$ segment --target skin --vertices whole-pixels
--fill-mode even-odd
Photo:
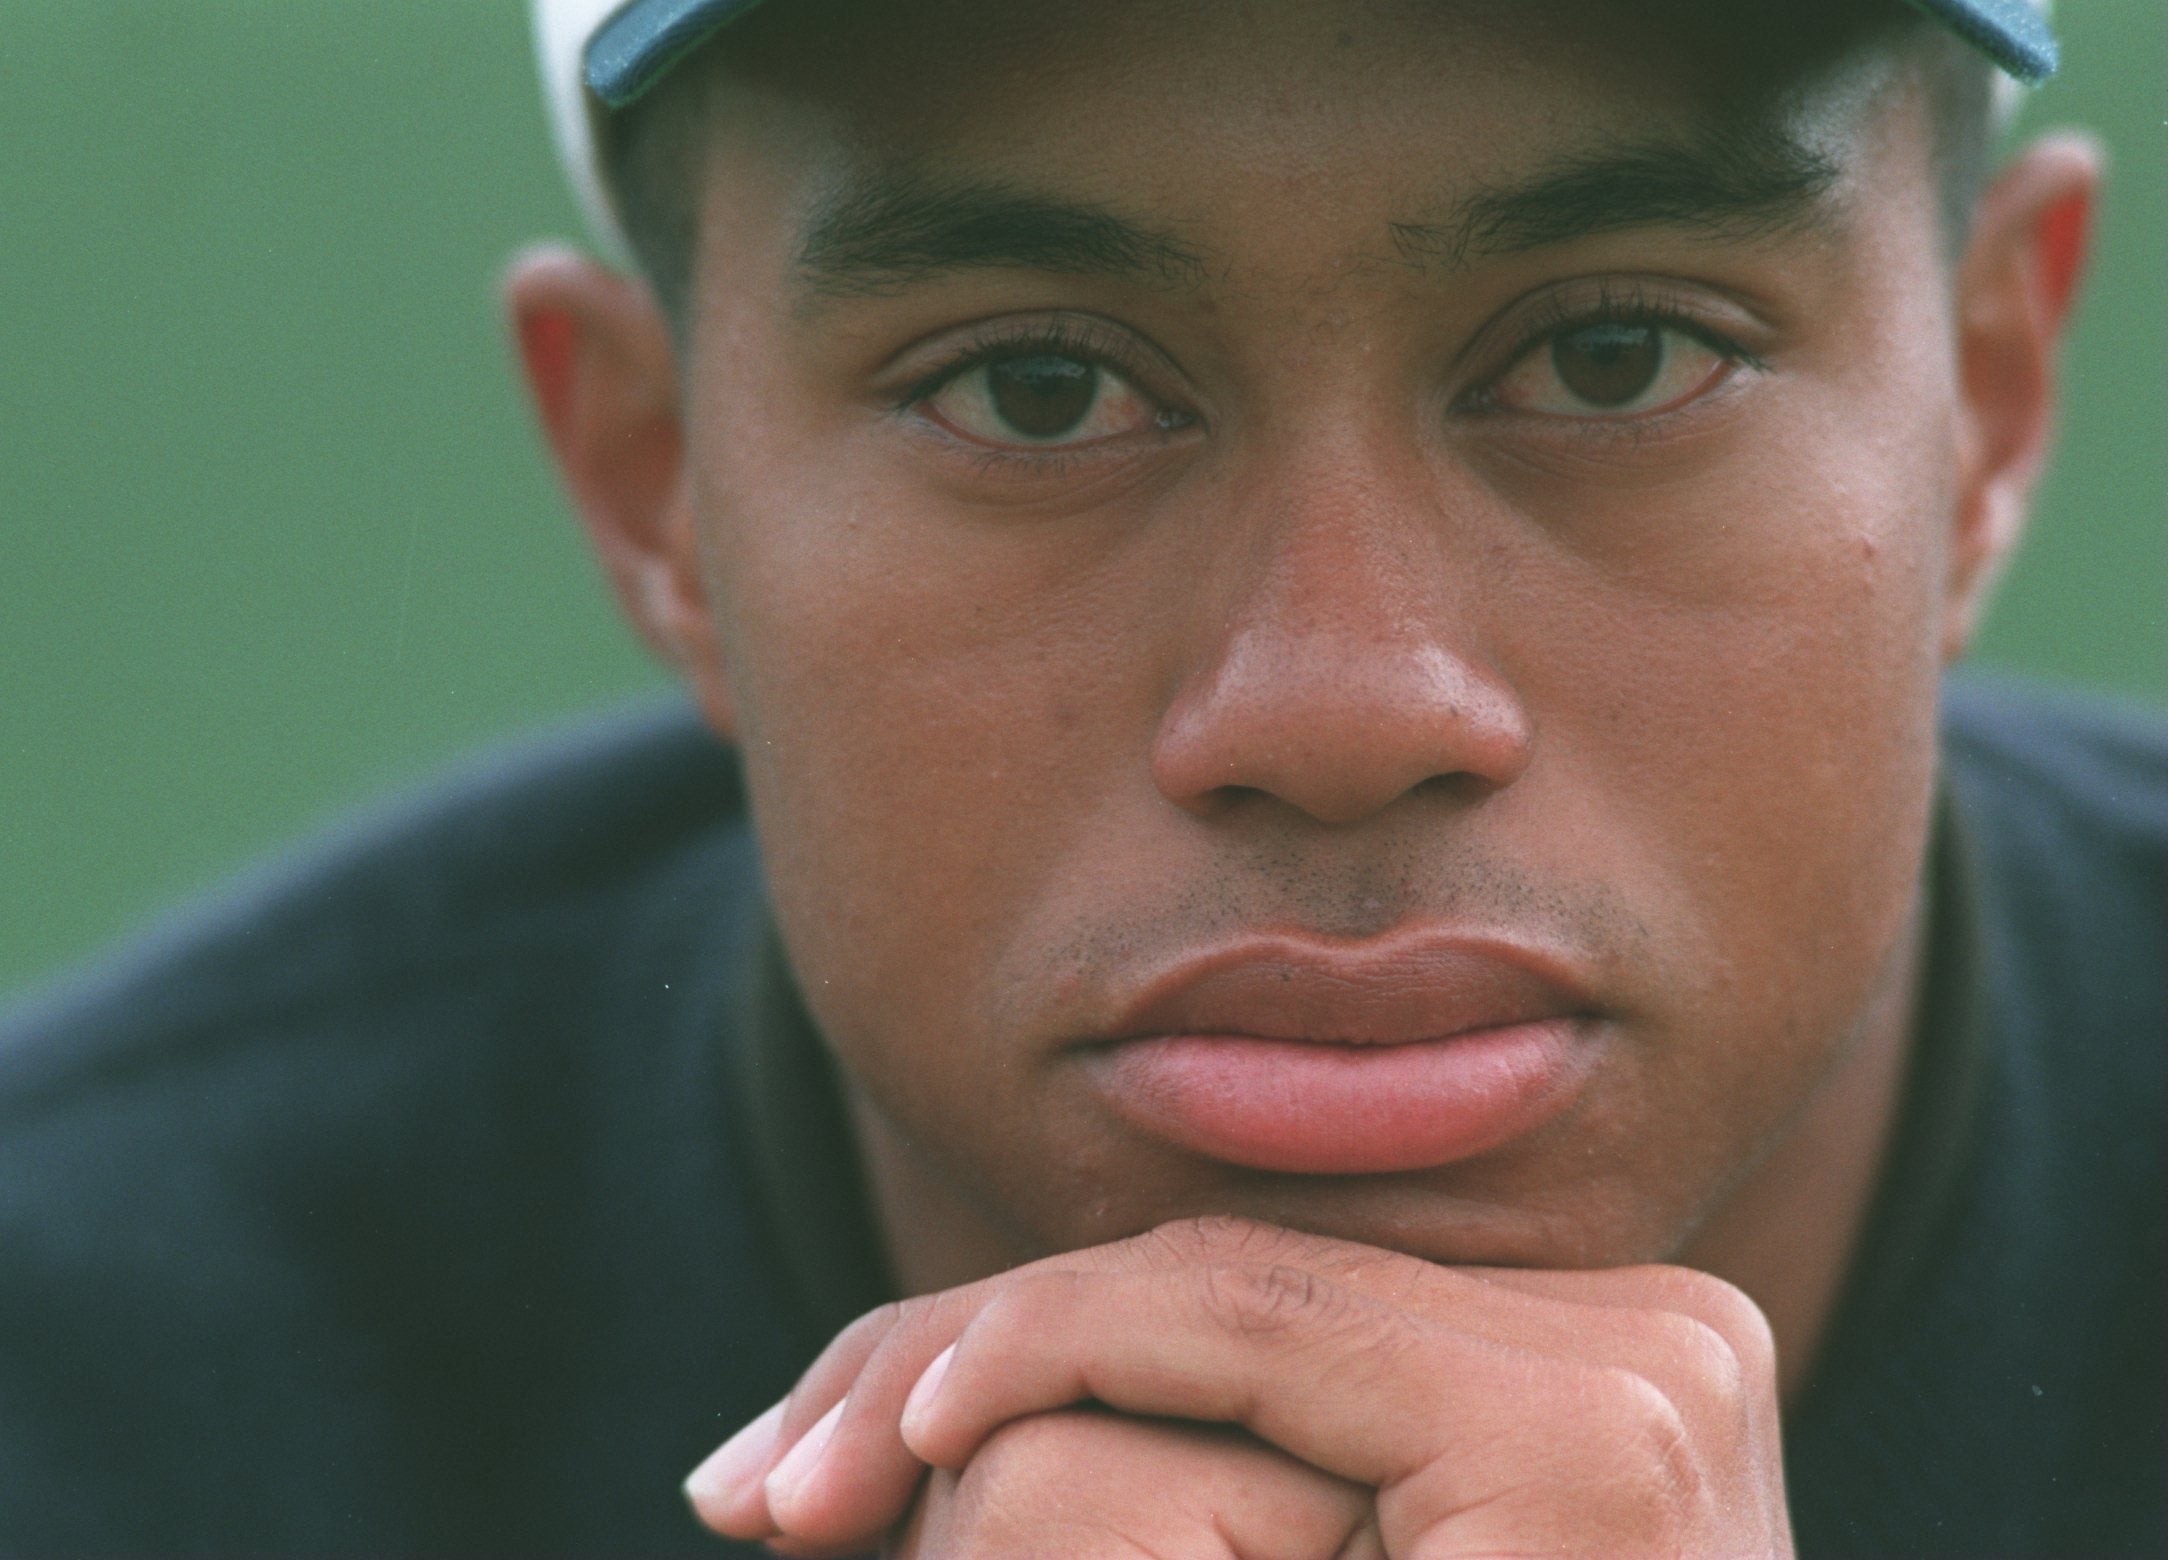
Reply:
[[[842,1063],[904,1307],[862,1322],[698,1486],[710,1524],[808,1554],[863,1547],[906,1512],[905,1553],[1096,1553],[1277,1553],[1299,1513],[1332,1541],[1288,1553],[1474,1554],[1498,1545],[1782,1552],[1775,1402],[1804,1379],[1882,1154],[1907,1049],[1940,670],[1963,649],[2046,450],[2054,353],[2075,283],[2099,159],[2068,137],[2030,147],[2001,175],[1954,265],[1937,226],[1921,96],[1902,60],[1821,18],[1779,38],[1700,7],[1254,4],[998,8],[958,1],[833,19],[813,5],[758,11],[734,50],[713,128],[690,316],[679,341],[638,284],[560,251],[528,256],[509,283],[513,322],[552,447],[628,614],[743,753],[777,917],[814,1014]],[[1105,1032],[1141,970],[1220,940],[1264,931],[1360,949],[1412,924],[1542,946],[1592,995],[1594,1064],[1565,1109],[1497,1150],[1426,1170],[1342,1177],[1249,1171],[1168,1143],[1111,1112],[1075,1042]],[[1395,249],[1391,225],[1650,127],[1683,136],[1773,112],[1839,170],[1811,221],[1715,229],[1653,223],[1442,264]],[[812,297],[793,265],[820,202],[889,158],[1142,213],[1204,257],[1192,272],[1116,275],[984,267]],[[1001,449],[965,385],[913,403],[905,392],[985,322],[1082,318],[1128,382],[1096,439],[1057,451]],[[1671,341],[1703,373],[1666,405],[1599,417],[1562,399],[1531,329],[1648,295],[1751,356]],[[1417,1384],[1398,1446],[1367,1446],[1333,1394],[1380,1356]],[[761,1481],[846,1391],[852,1404],[811,1481]],[[898,1430],[911,1383],[971,1328],[938,1413]],[[1693,1476],[1616,1453],[1675,1436]],[[1470,1349],[1514,1350],[1520,1372],[1470,1373]],[[1479,1490],[1480,1446],[1517,1449]],[[945,1467],[911,1508],[922,1456]]]

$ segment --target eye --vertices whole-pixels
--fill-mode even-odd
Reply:
[[[1556,332],[1513,364],[1492,392],[1495,403],[1512,410],[1575,418],[1615,418],[1654,413],[1687,401],[1713,387],[1735,368],[1739,360],[1682,328],[1661,323],[1611,320],[1592,323]]]
[[[920,400],[920,409],[958,434],[979,442],[1003,446],[1064,447],[1173,426],[1170,417],[1121,377],[1101,364],[1051,351],[1001,357],[969,366]]]

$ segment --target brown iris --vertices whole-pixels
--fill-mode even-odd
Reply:
[[[1016,432],[1032,438],[1052,438],[1072,430],[1090,411],[1098,390],[1099,371],[1092,365],[1061,356],[1041,355],[1009,359],[991,365],[987,371],[988,391],[994,411]]]
[[[1611,322],[1584,327],[1555,337],[1551,349],[1553,366],[1561,382],[1578,398],[1600,407],[1623,406],[1647,391],[1662,369],[1664,356],[1661,330],[1653,325]]]

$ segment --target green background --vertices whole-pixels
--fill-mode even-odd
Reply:
[[[6,0],[0,27],[0,928],[0,997],[54,971],[140,918],[372,794],[414,779],[488,738],[662,684],[615,620],[543,463],[495,320],[494,281],[517,243],[577,228],[548,151],[520,0]],[[2159,699],[2168,688],[2161,647],[2165,414],[2163,45],[2160,0],[2071,0],[2062,10],[2067,74],[2035,97],[2026,122],[2092,125],[2117,160],[2092,296],[2072,350],[2065,444],[2024,554],[1999,603],[1979,658]]]

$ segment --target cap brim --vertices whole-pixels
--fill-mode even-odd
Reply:
[[[758,0],[593,0],[533,0],[537,40],[555,128],[566,167],[600,238],[622,257],[626,248],[596,152],[607,114],[632,103],[721,28],[760,4]],[[2009,75],[2005,95],[2015,98],[2017,82],[2035,83],[2052,74],[2058,66],[2058,48],[2047,18],[2050,0],[1909,0],[1910,4],[1966,40]]]
[[[612,110],[636,100],[681,59],[724,25],[759,4],[762,0],[628,0],[598,27],[584,50],[584,74],[587,87]]]
[[[1909,0],[1918,7],[1970,43],[2009,74],[2026,83],[2036,83],[2053,74],[2059,65],[2059,48],[2047,18],[2047,5],[2029,0]]]
[[[596,29],[583,54],[586,85],[610,108],[619,108],[635,100],[687,53],[762,0],[627,0]],[[2038,82],[2055,72],[2059,49],[2042,7],[2030,0],[1909,0],[1961,36],[2005,70],[2024,81]]]

